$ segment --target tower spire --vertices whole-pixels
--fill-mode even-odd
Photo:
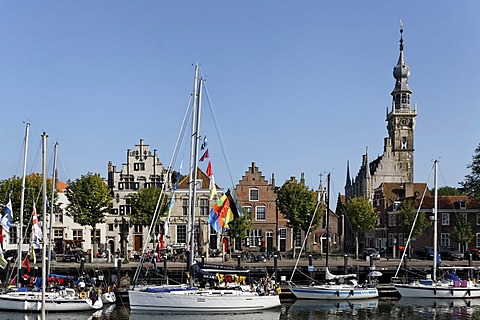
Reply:
[[[351,186],[351,180],[349,166],[349,160],[347,160],[347,166],[346,181],[346,185],[344,186],[348,187]]]
[[[398,61],[396,65],[393,69],[393,75],[396,80],[395,87],[391,94],[394,98],[392,104],[392,110],[405,109],[410,109],[410,99],[411,91],[408,85],[408,79],[410,75],[410,70],[409,66],[405,63],[403,34],[404,30],[403,27],[403,23],[400,19],[400,26],[399,57]]]
[[[370,177],[371,179],[370,167],[368,157],[368,146],[366,147],[365,160],[365,178],[369,179]]]

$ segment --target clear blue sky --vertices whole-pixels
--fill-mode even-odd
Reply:
[[[75,179],[88,172],[96,172],[106,177],[108,160],[119,167],[126,159],[126,148],[132,148],[142,138],[153,148],[157,149],[162,162],[168,165],[193,80],[193,63],[200,62],[220,127],[233,180],[236,184],[253,161],[268,179],[274,172],[278,186],[291,176],[299,176],[303,171],[309,187],[318,187],[320,173],[330,171],[332,175],[332,194],[344,193],[346,162],[350,161],[351,174],[356,175],[366,146],[371,160],[383,152],[383,140],[387,135],[385,117],[394,84],[392,70],[399,56],[399,20],[403,19],[406,60],[412,71],[409,83],[418,106],[415,146],[415,182],[425,182],[428,178],[433,159],[440,158],[440,185],[457,186],[468,172],[467,167],[480,140],[478,101],[480,66],[480,2],[476,0],[454,1],[272,1],[3,1],[0,5],[0,102],[3,107],[0,146],[3,153],[0,169],[1,180],[21,173],[21,147],[24,131],[23,120],[31,123],[31,135],[29,172],[40,171],[40,133],[45,130],[49,136],[50,157],[53,143],[59,141],[59,172],[61,180]],[[216,181],[222,188],[230,185],[213,127],[203,126],[208,137]]]

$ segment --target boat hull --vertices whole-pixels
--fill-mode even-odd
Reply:
[[[0,310],[21,311],[40,312],[42,308],[42,294],[39,292],[11,292],[11,293],[0,294]],[[100,309],[103,307],[103,303],[100,298],[94,302],[90,299],[82,299],[74,297],[63,297],[56,295],[48,294],[45,300],[45,311],[50,312],[68,312],[94,310]]]
[[[456,287],[436,285],[408,284],[396,284],[395,287],[396,289],[402,297],[417,298],[449,299],[461,299],[480,298],[480,286],[468,287]]]
[[[365,288],[349,286],[335,285],[327,285],[323,286],[319,285],[313,286],[299,286],[290,288],[291,292],[299,299],[331,300],[349,300],[370,299],[378,297],[378,290],[375,288]]]
[[[130,290],[129,293],[130,310],[145,311],[186,312],[202,313],[209,312],[244,312],[269,309],[275,308],[281,305],[280,300],[278,295],[259,295],[255,293],[245,292],[233,290],[190,290],[166,292],[151,292]]]

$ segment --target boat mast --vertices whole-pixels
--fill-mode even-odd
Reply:
[[[43,231],[42,262],[42,308],[41,306],[42,319],[46,319],[45,316],[45,304],[46,282],[46,259],[47,261],[46,252],[46,243],[47,239],[46,224],[47,197],[46,186],[46,157],[47,139],[48,135],[44,132],[42,135],[42,187],[43,212],[42,227]]]
[[[434,227],[433,242],[434,255],[433,260],[433,281],[436,281],[437,267],[437,250],[438,252],[437,243],[438,239],[437,230],[438,229],[437,222],[438,216],[437,218],[438,212],[438,176],[437,178],[438,170],[438,160],[434,160],[434,197],[433,220]]]
[[[18,240],[17,259],[17,288],[20,284],[20,277],[22,258],[23,231],[23,218],[25,191],[26,169],[27,164],[28,144],[30,123],[26,123],[26,129],[24,141],[24,158],[22,178],[21,195],[20,209],[19,224],[19,228],[17,231]]]
[[[58,141],[54,146],[54,159],[53,164],[52,185],[52,192],[50,206],[49,228],[48,239],[48,252],[47,256],[48,258],[47,275],[50,275],[51,265],[51,260],[50,262],[51,257],[52,245],[51,241],[52,237],[52,228],[54,216],[54,205],[55,201],[56,183],[56,165],[57,157]]]
[[[328,173],[327,178],[327,186],[326,205],[326,252],[326,267],[328,268],[329,248],[330,237],[329,234],[329,211],[330,185],[330,173]]]
[[[187,235],[188,249],[188,260],[187,268],[189,270],[194,261],[195,243],[194,229],[195,217],[196,182],[197,178],[198,154],[198,144],[200,124],[201,102],[201,93],[202,81],[199,77],[199,67],[197,63],[195,67],[194,87],[193,96],[192,123],[191,134],[190,173],[189,196],[189,212],[187,225],[188,229]],[[190,277],[190,285],[193,285],[193,277]]]

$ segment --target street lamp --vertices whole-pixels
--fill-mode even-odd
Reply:
[[[123,216],[121,220],[114,219],[114,224],[115,228],[119,227],[120,242],[121,252],[121,256],[125,258],[126,248],[126,240],[128,236],[130,225],[129,221],[126,220]]]

